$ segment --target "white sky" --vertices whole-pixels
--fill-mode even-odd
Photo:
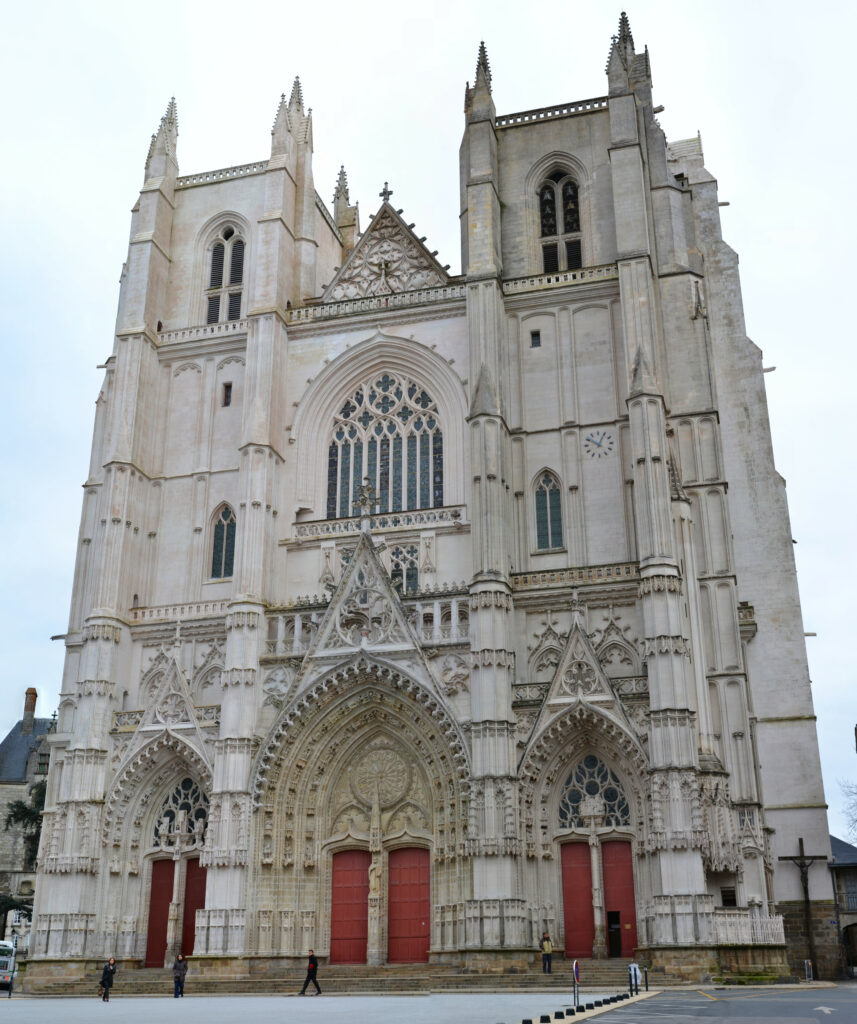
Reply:
[[[395,191],[393,202],[458,272],[458,159],[465,80],[472,80],[479,40],[487,41],[498,114],[606,94],[604,67],[622,1],[533,5],[502,0],[449,3],[296,3],[151,0],[144,4],[50,1],[5,5],[1,76],[5,157],[0,165],[2,332],[6,385],[1,411],[4,443],[0,525],[4,550],[0,614],[0,738],[20,716],[26,686],[37,686],[43,716],[57,707],[63,648],[47,639],[66,628],[81,500],[102,363],[111,350],[120,269],[126,254],[130,211],[140,187],[148,144],[171,94],[178,100],[180,171],[185,174],[267,158],[277,99],[300,73],[306,104],[314,110],[315,186],[328,202],[342,162],[366,227],[385,179]],[[648,44],[661,123],[671,140],[702,133],[708,168],[719,180],[724,236],[740,255],[748,331],[776,371],[766,376],[777,464],[787,483],[806,628],[819,635],[807,641],[832,832],[845,838],[838,778],[857,779],[853,600],[849,577],[855,566],[855,433],[849,409],[855,376],[853,294],[855,127],[852,67],[857,5],[850,3],[627,0],[637,50]]]

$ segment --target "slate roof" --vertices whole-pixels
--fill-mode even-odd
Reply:
[[[18,721],[0,744],[0,783],[26,782],[27,763],[30,753],[40,742],[44,734],[48,732],[53,720],[49,718],[34,718],[32,732],[26,735],[22,731],[23,720]]]
[[[857,847],[846,842],[831,835],[830,840],[833,855],[831,863],[836,867],[857,867]]]

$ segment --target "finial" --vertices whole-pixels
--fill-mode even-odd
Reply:
[[[393,190],[388,189],[388,182],[385,180],[384,187],[380,193],[379,191],[379,195],[383,200],[384,202],[388,202],[390,197],[393,195]]]
[[[634,45],[628,17],[624,10],[620,15],[618,31],[618,38],[621,43],[630,43],[632,50]]]
[[[478,85],[481,73],[490,92],[491,89],[492,79],[487,52],[484,41],[481,41],[479,46],[476,69],[475,83]]]
[[[296,75],[289,100],[289,109],[294,108],[296,105],[303,113],[303,100],[302,89],[299,77]]]
[[[334,194],[334,203],[341,199],[347,205],[350,203],[347,176],[344,165],[341,165]]]

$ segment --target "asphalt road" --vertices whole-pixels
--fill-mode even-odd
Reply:
[[[606,1024],[656,1024],[692,1024],[705,1020],[725,1020],[738,1024],[754,1024],[761,1021],[779,1021],[797,1024],[857,1024],[857,984],[850,982],[833,988],[787,988],[742,990],[738,989],[717,989],[668,991],[631,1006],[619,1007],[604,1018]]]

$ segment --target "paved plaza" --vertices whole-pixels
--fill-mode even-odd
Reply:
[[[170,1024],[174,1021],[184,1024],[309,1024],[316,1022],[327,1024],[499,1024],[518,1024],[525,1016],[535,1019],[571,1004],[571,998],[556,992],[453,994],[434,994],[407,996],[363,996],[323,995],[319,997],[243,996],[189,996],[183,999],[151,997],[122,997],[119,983],[109,1004],[103,1004],[93,995],[92,999],[14,996],[10,1003],[0,997],[0,1012],[4,1020],[18,1024],[91,1024],[104,1018],[127,1024]],[[586,1001],[601,998],[598,992],[586,992]]]

